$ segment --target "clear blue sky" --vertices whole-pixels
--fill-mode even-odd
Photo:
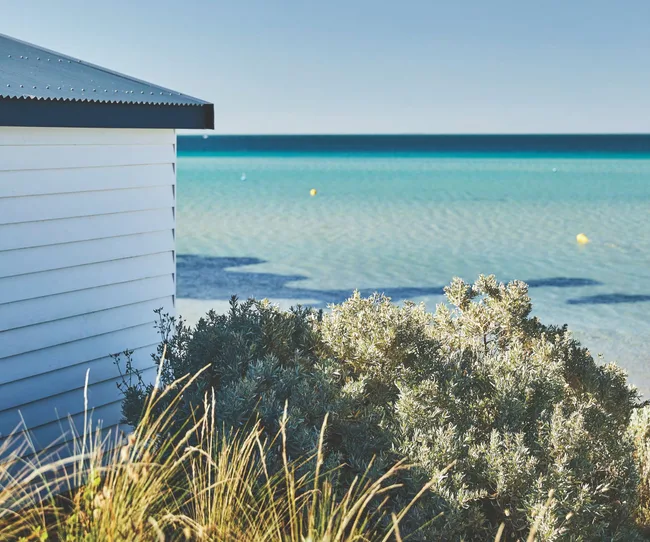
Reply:
[[[650,132],[650,0],[345,0],[158,0],[0,0],[1,32],[215,102],[217,133],[429,133]]]

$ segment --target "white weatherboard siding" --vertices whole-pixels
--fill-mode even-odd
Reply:
[[[67,416],[71,416],[79,429],[84,417],[84,381],[89,370],[88,405],[94,409],[94,420],[102,418],[104,428],[118,427],[120,416],[119,374],[110,354],[133,348],[134,367],[145,370],[145,377],[154,378],[152,354],[159,339],[153,326],[157,307],[173,314],[175,301],[175,178],[176,142],[174,130],[22,128],[0,127],[0,442],[22,421],[29,427],[39,449],[61,437],[61,426],[68,426]]]

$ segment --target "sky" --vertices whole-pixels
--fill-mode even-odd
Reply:
[[[106,0],[0,0],[0,32],[213,102],[215,106],[215,132],[222,134],[412,133],[650,133],[650,0],[317,0]]]

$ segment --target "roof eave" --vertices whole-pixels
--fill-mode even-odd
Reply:
[[[214,104],[205,103],[198,105],[156,105],[148,104],[116,103],[23,99],[0,97],[0,126],[59,127],[94,128],[131,128],[214,129]]]

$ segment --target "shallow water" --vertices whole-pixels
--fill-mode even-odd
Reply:
[[[179,312],[194,321],[211,306],[222,311],[231,295],[266,297],[284,306],[299,303],[321,306],[345,299],[355,287],[365,292],[384,291],[396,301],[407,299],[425,302],[431,311],[442,300],[441,289],[454,275],[473,281],[480,273],[497,275],[500,280],[521,279],[530,283],[535,312],[545,323],[567,324],[590,350],[626,367],[633,383],[649,396],[650,328],[647,315],[650,308],[650,158],[485,155],[470,156],[422,154],[328,154],[250,153],[178,155],[177,228]],[[582,231],[592,242],[578,246],[575,236]],[[319,192],[310,198],[312,187]]]

